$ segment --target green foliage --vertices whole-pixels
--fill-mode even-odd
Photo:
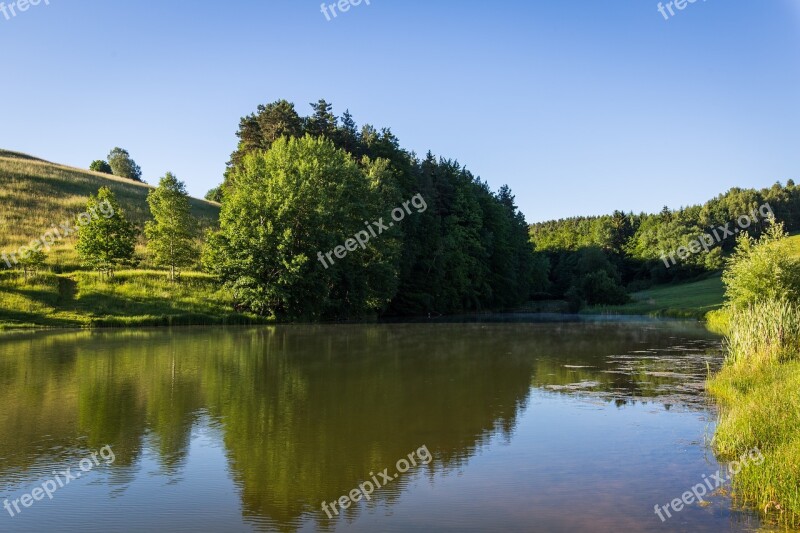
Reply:
[[[158,187],[150,192],[147,199],[153,219],[145,224],[145,235],[147,239],[147,247],[156,265],[170,267],[170,280],[175,281],[176,274],[180,268],[192,265],[197,253],[194,241],[194,230],[196,223],[190,214],[189,198],[184,183],[179,181],[172,173],[167,173],[160,181]]]
[[[223,198],[222,193],[222,187],[214,187],[208,191],[204,197],[204,199],[211,202],[221,203]]]
[[[787,236],[782,223],[775,223],[764,233],[758,241],[744,233],[738,240],[738,247],[728,261],[723,280],[726,286],[726,297],[731,305],[744,306],[766,300],[775,300],[788,299],[792,301],[800,301],[800,259],[788,254],[785,245]]]
[[[789,231],[800,231],[800,189],[790,179],[785,186],[778,183],[767,189],[758,190],[734,188],[701,206],[692,206],[673,211],[666,207],[658,214],[627,214],[617,211],[611,215],[595,217],[579,217],[533,224],[530,228],[530,239],[537,251],[548,254],[555,268],[551,269],[554,295],[563,295],[571,287],[558,266],[571,254],[585,248],[596,247],[602,249],[618,269],[622,284],[632,289],[650,284],[687,280],[722,269],[725,256],[734,250],[737,241],[717,228],[733,223],[744,215],[757,219],[746,231],[753,237],[759,237],[769,226],[767,218],[761,208],[767,204],[779,220],[784,222]],[[688,247],[700,236],[713,235],[716,230],[721,241],[709,245],[710,251],[703,249],[682,259],[678,255],[679,248]]]
[[[112,170],[114,175],[140,182],[142,181],[142,175],[140,167],[132,160],[127,150],[115,146],[110,152],[107,157],[108,162]]]
[[[534,253],[531,264],[531,294],[545,294],[549,292],[552,284],[550,280],[550,276],[551,262],[547,255],[539,253]]]
[[[205,262],[230,286],[241,306],[262,315],[271,314],[285,319],[356,316],[386,305],[396,284],[396,269],[392,267],[396,234],[384,234],[372,240],[367,248],[353,252],[326,269],[318,261],[317,252],[325,253],[343,244],[357,232],[365,228],[364,222],[381,218],[386,191],[381,183],[382,173],[378,167],[366,176],[351,158],[328,140],[306,137],[299,139],[278,139],[268,152],[257,152],[246,155],[232,176],[236,187],[227,191],[220,218],[221,233],[210,240]]]
[[[138,227],[142,227],[151,216],[146,199],[151,188],[139,182],[64,166],[9,152],[0,152],[0,194],[3,198],[2,216],[0,220],[0,251],[12,252],[21,246],[27,246],[33,237],[43,233],[56,224],[67,222],[74,223],[76,215],[85,209],[87,198],[101,187],[109,187],[114,193],[129,220]],[[73,271],[82,267],[75,249],[73,236],[57,241],[47,252],[46,266],[58,272]],[[192,214],[199,222],[200,230],[218,226],[219,206],[202,200],[190,199]]]
[[[282,137],[294,138],[304,136],[304,121],[298,114],[293,104],[285,100],[281,100],[265,105],[258,105],[257,112],[241,119],[237,135],[239,139],[237,150],[232,154],[226,174],[225,184],[230,180],[230,171],[238,166],[246,154],[256,151],[269,149],[275,141]]]
[[[28,274],[33,272],[34,273],[41,269],[44,264],[46,259],[46,255],[44,251],[37,247],[35,248],[29,249],[18,257],[18,265],[23,271],[25,279],[28,280]]]
[[[585,304],[594,305],[615,305],[624,303],[628,301],[627,293],[620,283],[621,278],[617,267],[611,260],[609,255],[598,247],[584,247],[574,252],[551,253],[553,264],[553,289],[556,294],[561,295],[569,302],[571,311],[576,311]]]
[[[419,194],[429,207],[423,212],[413,213],[394,228],[396,237],[387,252],[368,246],[373,254],[370,272],[378,272],[381,278],[394,279],[379,298],[371,298],[370,310],[393,315],[451,313],[470,310],[512,308],[526,302],[534,291],[543,292],[551,286],[546,274],[550,260],[543,256],[534,259],[524,218],[517,208],[510,190],[505,186],[496,193],[455,161],[435,158],[430,152],[423,161],[402,149],[397,138],[386,128],[379,130],[368,124],[359,129],[348,111],[341,118],[334,116],[331,103],[321,100],[312,105],[313,115],[301,119],[289,102],[281,101],[258,107],[258,112],[242,119],[239,132],[239,147],[232,157],[225,177],[223,205],[229,203],[229,197],[242,186],[237,182],[249,173],[243,166],[247,156],[273,150],[279,137],[296,138],[304,134],[329,141],[352,161],[363,175],[369,177],[380,192],[372,204],[342,208],[326,205],[321,211],[367,209],[386,219],[393,208]],[[317,295],[327,295],[328,302],[322,306],[329,317],[348,317],[359,307],[351,304],[359,289],[353,273],[335,279],[330,287]],[[215,272],[228,261],[228,254],[218,252],[225,247],[226,234],[209,238],[216,244],[204,250],[203,265]],[[323,202],[366,203],[369,199],[328,197]],[[307,160],[300,176],[312,175],[316,163]],[[238,283],[250,287],[254,280],[237,275]],[[363,220],[348,230],[351,235],[364,227]],[[390,301],[387,308],[385,299],[388,293]],[[354,301],[366,301],[358,295]],[[364,250],[361,255],[370,257]]]
[[[600,304],[613,305],[620,305],[628,302],[629,298],[625,290],[606,271],[600,270],[586,274],[580,281],[580,287],[583,298],[589,305],[596,305]]]
[[[107,161],[103,160],[94,160],[90,165],[89,170],[102,173],[109,174],[114,174],[113,170]]]
[[[76,249],[84,266],[109,274],[123,264],[129,263],[133,257],[136,238],[134,228],[128,221],[113,192],[108,187],[102,187],[98,192],[97,196],[90,195],[84,216],[88,216],[88,220],[81,221],[78,232],[78,238]]]
[[[773,222],[759,240],[743,234],[723,276],[728,300],[725,310],[710,317],[718,328],[726,331],[727,363],[720,373],[709,380],[709,390],[721,404],[720,417],[714,441],[715,452],[724,459],[730,459],[757,446],[763,455],[763,464],[746,466],[734,479],[734,489],[741,500],[758,508],[783,525],[800,525],[800,471],[797,467],[800,456],[800,397],[797,393],[800,383],[800,261],[793,253],[783,225]]]

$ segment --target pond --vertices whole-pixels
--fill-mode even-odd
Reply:
[[[0,336],[0,502],[0,531],[511,531],[745,531],[760,527],[756,515],[736,509],[725,488],[712,487],[700,502],[659,517],[656,511],[722,469],[709,449],[716,413],[703,392],[704,379],[722,364],[721,341],[697,323],[650,320],[537,320],[524,316],[500,316],[469,322],[432,320],[415,323],[19,333]]]

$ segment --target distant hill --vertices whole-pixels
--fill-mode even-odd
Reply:
[[[0,252],[16,250],[20,246],[26,245],[52,227],[68,220],[74,221],[76,215],[84,211],[89,194],[96,193],[100,187],[107,186],[113,190],[130,220],[141,229],[149,216],[149,210],[146,200],[147,195],[152,186],[113,176],[53,163],[25,154],[0,149]],[[74,252],[74,237],[59,243],[49,255],[48,263],[66,269],[77,267],[77,258]],[[201,228],[216,226],[219,214],[219,205],[198,199],[191,199],[192,214],[199,220]]]

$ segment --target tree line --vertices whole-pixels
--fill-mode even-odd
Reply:
[[[548,286],[543,298],[567,298],[576,308],[585,303],[619,303],[625,299],[625,290],[640,290],[653,284],[687,280],[722,268],[726,257],[736,246],[736,238],[722,239],[708,252],[692,254],[673,265],[663,258],[701,235],[712,234],[716,228],[728,225],[768,203],[777,220],[782,221],[789,232],[800,230],[800,190],[791,179],[785,185],[778,183],[762,190],[734,188],[701,205],[695,205],[674,210],[667,207],[657,214],[615,212],[609,215],[593,217],[576,217],[533,224],[530,228],[530,236],[536,253],[549,263]],[[763,217],[747,228],[746,233],[753,237],[760,237],[770,225]]]
[[[261,106],[240,121],[238,146],[228,165],[223,184],[206,197],[221,202],[220,230],[208,234],[202,265],[217,276],[232,290],[241,309],[285,319],[346,319],[370,314],[393,315],[420,315],[506,308],[523,304],[535,290],[535,261],[528,238],[528,227],[507,185],[496,191],[457,162],[428,153],[422,158],[402,148],[389,128],[358,127],[348,110],[338,118],[324,99],[313,104],[310,116],[301,116],[292,103],[282,100]],[[389,211],[419,194],[429,206],[371,241],[367,248],[354,252],[327,269],[320,266],[316,253],[333,249],[371,221],[388,217]]]
[[[144,234],[150,261],[156,266],[169,268],[170,281],[175,281],[180,274],[180,268],[197,264],[198,248],[196,242],[196,220],[191,216],[189,199],[184,183],[179,181],[172,173],[167,173],[160,181],[159,186],[149,192],[147,199],[152,219],[145,223]],[[83,266],[110,277],[121,267],[135,265],[134,255],[139,233],[135,225],[131,223],[112,190],[102,186],[97,193],[89,196],[84,214],[78,215],[76,251]],[[44,265],[47,254],[38,246],[20,258],[19,265],[27,279],[29,271],[36,271]]]
[[[653,214],[616,211],[606,216],[569,218],[527,225],[507,185],[496,191],[457,162],[428,153],[423,157],[404,149],[389,128],[358,127],[348,110],[339,118],[325,99],[313,104],[310,116],[301,116],[290,101],[282,100],[261,106],[239,121],[237,149],[232,154],[221,185],[208,192],[206,199],[221,203],[219,228],[205,232],[201,254],[184,184],[168,173],[148,198],[153,218],[143,231],[154,263],[169,268],[173,281],[182,267],[198,265],[218,278],[232,292],[238,310],[285,320],[347,319],[366,316],[432,315],[515,308],[533,299],[565,299],[574,312],[585,305],[626,303],[629,293],[656,284],[690,279],[719,269],[735,245],[735,239],[723,239],[705,253],[690,254],[674,265],[664,260],[664,256],[766,204],[790,232],[800,229],[800,191],[792,180],[761,190],[735,188],[703,204]],[[136,235],[125,222],[102,220],[84,230],[79,238],[78,250],[86,266],[109,273],[132,258]],[[382,230],[364,245],[321,265],[317,259],[326,251],[341,249],[374,221],[390,220],[389,212],[411,198],[423,199],[427,207]],[[141,172],[125,150],[114,148],[108,162],[97,162],[96,171],[105,163],[116,174],[140,180]],[[747,229],[747,234],[758,238],[768,226],[762,218]],[[110,191],[103,189],[90,203],[114,199]]]

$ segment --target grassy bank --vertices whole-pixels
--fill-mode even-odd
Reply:
[[[722,371],[709,380],[708,387],[722,409],[714,442],[715,451],[723,459],[733,459],[757,446],[765,458],[763,464],[747,464],[734,479],[735,497],[741,502],[759,509],[772,521],[791,526],[800,526],[800,308],[794,303],[766,302],[747,308],[733,311],[729,314],[728,359]]]
[[[703,319],[708,312],[722,307],[724,299],[724,288],[719,274],[703,280],[680,284],[660,286],[631,294],[632,302],[624,305],[616,306],[592,306],[581,312],[588,314],[611,314],[659,316],[679,318],[692,318]]]
[[[113,279],[106,279],[93,272],[76,272],[67,274],[41,273],[26,282],[20,273],[10,272],[0,273],[0,328],[25,328],[34,325],[52,327],[102,327],[239,324],[251,324],[264,322],[263,318],[234,312],[230,294],[223,290],[215,279],[202,273],[185,273],[179,283],[171,283],[166,272],[137,270],[118,272]]]
[[[631,294],[632,302],[624,305],[612,306],[593,306],[581,311],[585,314],[604,314],[643,315],[680,318],[694,318],[709,321],[714,331],[724,334],[726,318],[719,314],[724,304],[725,289],[721,279],[721,273],[716,273],[703,280],[658,286]],[[800,257],[800,234],[786,238],[781,244],[788,255],[794,257]]]
[[[760,510],[768,521],[791,527],[800,525],[800,261],[795,252],[797,238],[787,239],[782,224],[774,224],[757,242],[740,236],[736,251],[729,261],[723,277],[728,302],[723,310],[713,313],[711,322],[726,333],[727,358],[723,370],[708,381],[708,389],[720,406],[720,417],[712,445],[719,457],[726,461],[758,447],[764,459],[761,463],[749,463],[734,477],[733,487],[736,500]]]

